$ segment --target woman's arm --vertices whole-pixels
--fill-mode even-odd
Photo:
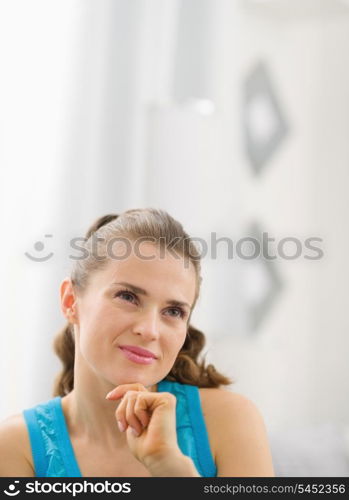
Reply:
[[[243,395],[224,389],[200,389],[201,401],[210,441],[214,451],[217,470],[217,476],[226,477],[274,477],[274,472],[271,454],[264,422],[262,417],[255,404]]]
[[[0,422],[0,477],[35,477],[34,471],[31,465],[25,456],[23,448],[23,433],[26,432],[22,422],[22,418],[20,414],[16,414],[5,419],[4,421]]]
[[[166,456],[161,459],[154,460],[153,463],[150,462],[145,465],[153,477],[201,477],[196,468],[191,458],[178,451],[177,455],[168,453]]]

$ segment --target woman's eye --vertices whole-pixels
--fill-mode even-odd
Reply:
[[[172,316],[174,317],[183,318],[185,313],[184,312],[182,309],[178,308],[172,308],[168,310],[173,311],[174,311],[178,313],[179,314]]]
[[[120,297],[128,302],[130,302],[129,298],[131,298],[131,302],[136,299],[136,296],[132,293],[128,291],[124,290],[126,291],[121,291],[117,292],[114,296],[116,297]],[[185,311],[180,308],[173,308],[167,309],[172,312],[174,311],[177,314],[169,314],[174,318],[184,318],[185,316]]]
[[[114,296],[119,297],[131,297],[131,299],[135,299],[135,296],[131,293],[127,291],[123,291],[119,292]],[[127,298],[123,300],[130,301]]]

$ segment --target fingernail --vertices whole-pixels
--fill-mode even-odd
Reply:
[[[130,426],[132,431],[133,435],[138,436],[139,435],[138,431],[134,428]]]
[[[125,426],[121,421],[117,420],[117,422],[120,432],[124,432],[125,428]]]
[[[105,398],[106,399],[113,397],[114,395],[117,391],[114,389],[112,391],[108,392],[108,393]]]

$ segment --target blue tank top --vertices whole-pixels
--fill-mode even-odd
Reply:
[[[62,407],[61,397],[58,396],[43,403],[22,411],[28,429],[36,477],[82,477],[71,442]],[[162,380],[157,385],[157,392],[170,392],[176,396],[176,422],[177,440],[179,447],[184,455],[191,457],[201,477],[216,477],[217,471],[211,452],[208,435],[202,412],[199,390],[197,386]]]

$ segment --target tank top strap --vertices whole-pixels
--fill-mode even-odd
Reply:
[[[203,415],[200,397],[199,388],[196,386],[165,380],[158,382],[158,392],[170,392],[176,396],[176,427],[178,444],[183,454],[191,457],[200,475],[204,477],[216,477],[217,471],[210,447],[209,438]]]
[[[61,398],[58,396],[44,403],[39,404],[32,408],[23,410],[23,415],[27,425],[30,441],[35,470],[36,477],[82,477],[77,464],[65,422],[61,404]]]

